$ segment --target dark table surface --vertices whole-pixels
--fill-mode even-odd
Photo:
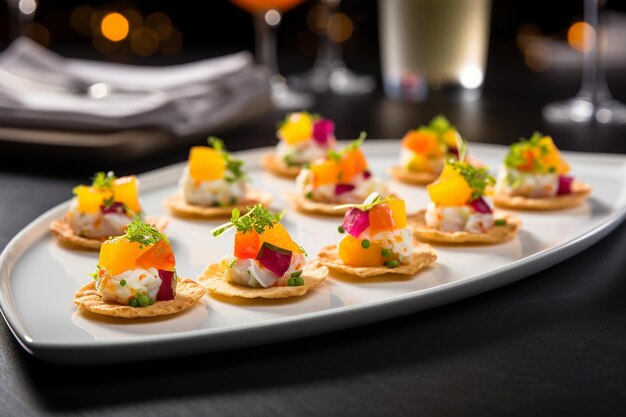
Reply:
[[[548,415],[623,415],[626,403],[626,288],[625,271],[626,225],[621,225],[600,242],[562,263],[507,286],[451,304],[407,316],[319,336],[251,348],[126,365],[99,367],[64,367],[44,363],[25,352],[15,340],[4,322],[0,321],[0,415],[27,416],[52,415],[132,415],[136,416],[177,415]],[[542,120],[540,110],[545,102],[575,94],[580,80],[577,71],[531,73],[511,47],[490,60],[484,94],[479,101],[467,102],[439,99],[420,104],[393,103],[380,93],[358,97],[320,96],[314,110],[336,120],[340,138],[356,137],[364,129],[373,138],[400,138],[406,130],[429,120],[434,114],[445,113],[470,141],[507,144],[538,129],[555,137],[561,149],[594,152],[626,153],[626,126],[555,126]],[[143,172],[186,159],[188,145],[130,162],[109,161],[109,167],[94,167],[76,160],[61,163],[47,160],[40,149],[30,155],[0,151],[0,250],[20,230],[45,210],[67,199],[70,188],[99,169],[114,168],[119,174]],[[273,125],[284,114],[276,111],[221,134],[232,150],[275,144]],[[610,78],[615,96],[626,99],[626,83],[617,74]]]

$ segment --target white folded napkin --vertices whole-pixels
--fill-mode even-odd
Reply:
[[[245,52],[179,65],[156,67],[137,66],[64,58],[26,38],[19,38],[0,54],[0,123],[16,126],[104,131],[146,127],[166,129],[181,137],[210,132],[213,127],[233,123],[249,110],[257,114],[260,106],[270,109],[271,103],[267,76],[264,70],[255,64],[250,53]],[[101,98],[95,98],[87,93],[89,92],[110,91]]]

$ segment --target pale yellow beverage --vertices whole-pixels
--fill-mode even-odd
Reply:
[[[488,43],[491,0],[379,0],[381,62],[385,91],[389,96],[414,100],[424,100],[432,90],[460,90],[479,91],[484,79]]]

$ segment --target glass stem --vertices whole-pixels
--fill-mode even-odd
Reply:
[[[270,82],[273,82],[280,78],[278,70],[277,53],[277,46],[276,31],[277,25],[272,25],[268,24],[265,18],[265,13],[255,13],[253,16],[256,35],[256,43],[255,47],[256,51],[256,57],[258,62],[266,67],[269,75]]]
[[[342,54],[341,45],[331,40],[329,33],[329,20],[331,16],[337,13],[340,1],[341,0],[322,0],[321,3],[325,9],[322,15],[326,18],[325,24],[324,34],[319,36],[319,43],[315,65],[331,69],[338,66],[342,66],[343,57]]]
[[[585,22],[592,27],[593,44],[589,50],[583,53],[583,76],[581,89],[579,94],[589,98],[592,104],[595,108],[599,102],[610,100],[610,94],[608,88],[604,66],[602,48],[603,27],[600,24],[600,11],[604,4],[604,0],[584,0],[584,10]],[[585,38],[584,42],[587,47],[589,40]],[[586,35],[590,32],[585,31]]]

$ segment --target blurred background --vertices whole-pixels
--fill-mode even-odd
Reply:
[[[409,129],[425,122],[443,111],[469,140],[480,142],[509,143],[536,130],[573,136],[566,146],[571,149],[624,151],[624,145],[614,146],[615,131],[624,132],[624,127],[589,127],[553,125],[542,118],[541,109],[546,103],[574,96],[580,88],[583,50],[587,47],[583,39],[583,32],[590,29],[583,22],[583,0],[560,2],[558,7],[546,1],[533,0],[523,1],[492,0],[491,11],[488,56],[481,99],[468,102],[435,97],[419,104],[386,99],[382,89],[379,35],[378,2],[374,0],[343,0],[331,16],[321,16],[319,1],[307,0],[284,13],[277,29],[278,60],[281,73],[287,76],[309,70],[315,61],[320,35],[326,33],[331,40],[340,45],[347,67],[356,72],[373,76],[377,87],[371,93],[352,95],[316,92],[316,102],[308,109],[337,120],[337,137],[348,139],[358,136],[359,130],[366,130],[371,138],[400,138]],[[12,39],[11,10],[21,9],[25,35],[62,56],[145,66],[179,64],[255,48],[255,34],[251,15],[227,0],[218,0],[202,3],[202,11],[197,3],[165,1],[4,0],[0,9],[0,48],[5,49]],[[606,65],[609,88],[615,98],[626,101],[626,54],[622,46],[626,40],[626,1],[606,1],[603,17],[607,30]],[[252,122],[226,128],[214,133],[222,135],[232,149],[275,144],[274,125],[287,111],[271,108],[265,113],[254,117]],[[171,160],[181,159],[190,143],[202,143],[206,136],[197,135],[166,154]],[[5,159],[9,152],[18,152],[19,146],[3,143]],[[593,148],[589,143],[588,134],[595,135]]]

